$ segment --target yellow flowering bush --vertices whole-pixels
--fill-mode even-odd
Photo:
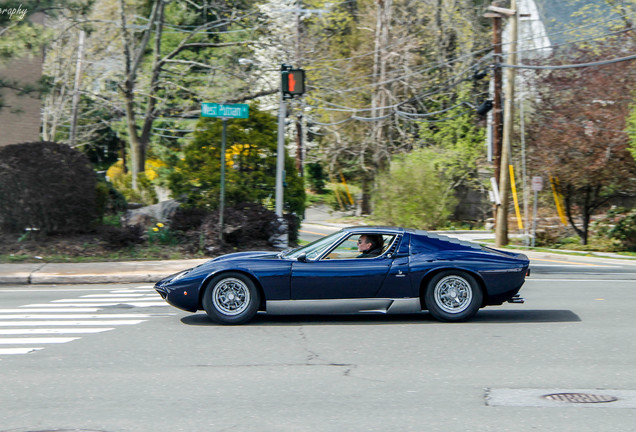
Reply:
[[[138,190],[132,189],[132,173],[124,173],[123,161],[120,160],[107,169],[106,175],[116,189],[124,195],[128,202],[139,202],[148,205],[158,203],[157,195],[153,183],[158,177],[158,173],[161,168],[168,167],[165,163],[157,159],[148,159],[145,164],[145,172],[138,177]]]

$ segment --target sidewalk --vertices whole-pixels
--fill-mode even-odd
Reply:
[[[0,264],[0,284],[78,284],[101,283],[154,283],[167,276],[197,265],[207,261],[207,259],[189,260],[139,261],[122,262],[60,263]]]

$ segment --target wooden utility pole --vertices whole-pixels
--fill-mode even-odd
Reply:
[[[501,148],[503,129],[502,102],[501,96],[502,88],[502,77],[501,68],[499,65],[502,61],[502,32],[501,28],[503,15],[501,13],[493,11],[492,8],[498,8],[497,3],[493,3],[483,17],[493,19],[493,60],[494,64],[493,75],[493,96],[491,132],[491,147],[494,176],[493,193],[495,197],[499,196],[498,190],[500,175]],[[497,214],[498,198],[496,198],[493,212],[493,216],[496,222]]]
[[[499,189],[501,204],[497,210],[497,216],[495,230],[495,246],[500,247],[508,244],[508,223],[507,219],[508,211],[508,201],[510,184],[509,165],[514,116],[513,117],[515,77],[516,73],[514,68],[510,67],[506,69],[506,82],[504,102],[503,137],[501,155]],[[516,10],[516,0],[511,0],[510,6],[511,12],[509,16],[510,43],[508,49],[507,61],[509,65],[515,65],[517,62],[517,36],[518,14]]]
[[[300,177],[303,177],[303,141],[302,120],[303,116],[301,114],[297,116],[296,123],[296,168],[298,173]]]
[[[493,35],[494,61],[496,65],[493,72],[494,93],[493,98],[493,122],[492,139],[493,157],[494,175],[498,185],[500,181],[501,147],[502,143],[503,123],[501,91],[502,93],[502,73],[500,65],[502,58],[502,32],[501,28],[502,18],[500,14],[493,13],[485,15],[493,18]]]

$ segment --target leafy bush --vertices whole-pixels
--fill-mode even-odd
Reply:
[[[82,153],[68,146],[51,142],[33,142],[0,147],[0,230],[7,232],[21,232],[28,228],[39,228],[43,233],[88,231],[98,215],[96,196],[97,177],[87,157]]]
[[[107,171],[106,175],[113,185],[125,198],[128,202],[141,203],[147,205],[157,204],[158,200],[157,194],[153,182],[157,177],[157,170],[164,165],[160,161],[154,160],[147,160],[144,173],[139,174],[137,180],[138,190],[132,189],[132,172],[124,173],[123,162],[120,160],[111,166]]]
[[[125,197],[118,190],[113,187],[112,183],[101,179],[97,184],[96,195],[96,201],[99,220],[103,222],[103,219],[106,214],[114,214],[126,210],[127,204]]]
[[[144,243],[143,233],[143,227],[136,225],[132,226],[123,227],[115,226],[105,226],[101,228],[103,232],[103,237],[108,246],[114,249],[118,249],[123,247],[127,247]]]
[[[224,241],[228,244],[245,247],[261,247],[267,245],[269,239],[276,230],[278,223],[276,214],[269,210],[258,204],[246,202],[225,209],[224,214]],[[206,245],[217,245],[219,240],[219,217],[218,212],[211,212],[204,219],[201,228]]]
[[[323,169],[322,165],[318,162],[311,163],[307,163],[305,166],[306,177],[310,188],[313,192],[318,193],[323,193],[325,185],[327,181],[327,176]]]
[[[609,232],[610,237],[620,241],[625,248],[630,251],[636,251],[636,213],[631,213],[621,218]]]
[[[203,209],[191,207],[186,207],[180,206],[176,211],[171,220],[170,225],[171,229],[178,231],[185,232],[200,229],[202,223],[204,219],[210,212],[210,211]]]
[[[250,202],[268,206],[274,206],[277,153],[277,123],[275,117],[252,107],[249,119],[235,119],[227,123],[225,194],[225,202],[227,207],[246,202]],[[173,197],[185,202],[188,206],[208,209],[212,210],[218,208],[220,199],[220,171],[222,122],[215,119],[201,119],[198,124],[194,139],[185,149],[184,159],[180,160],[169,178],[169,184]],[[302,177],[297,174],[293,160],[285,155],[286,186],[284,192],[284,210],[300,215],[304,213],[305,195]]]
[[[435,153],[427,149],[420,149],[409,154],[394,158],[389,171],[381,174],[378,178],[377,190],[374,196],[374,218],[388,224],[414,228],[429,229],[434,229],[444,225],[452,212],[457,202],[450,185],[444,174],[438,170],[435,164]]]
[[[168,245],[175,246],[178,242],[178,238],[174,231],[168,227],[166,227],[163,223],[159,222],[153,227],[148,229],[147,234],[148,242],[152,244],[157,243],[161,245]]]

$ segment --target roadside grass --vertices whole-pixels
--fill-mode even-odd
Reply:
[[[509,249],[525,251],[542,252],[564,255],[591,257],[593,256],[598,257],[610,253],[613,255],[623,256],[627,259],[632,257],[636,257],[636,252],[624,251],[612,251],[588,249],[584,250],[566,249],[552,248],[543,246],[541,247],[534,247],[512,243],[500,248],[505,249]],[[495,241],[490,239],[486,239],[478,241],[490,247],[494,246]]]

